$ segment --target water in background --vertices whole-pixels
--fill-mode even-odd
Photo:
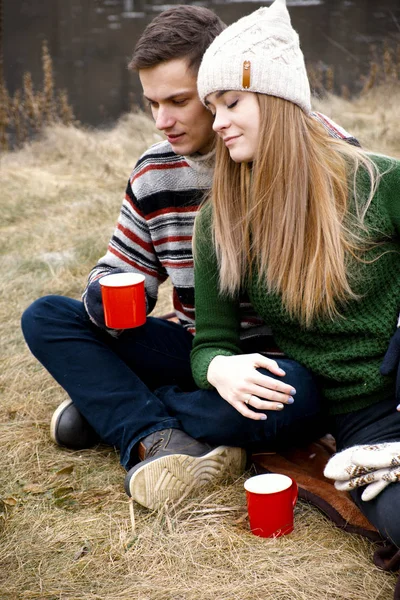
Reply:
[[[67,88],[77,118],[83,122],[94,125],[110,122],[129,109],[133,101],[140,105],[141,91],[137,76],[127,71],[127,64],[139,35],[156,14],[172,4],[166,5],[156,0],[37,0],[6,0],[4,4],[4,67],[6,81],[10,92],[21,86],[23,73],[30,70],[35,86],[42,86],[41,46],[43,39],[47,39],[53,62],[57,87]],[[400,0],[287,0],[293,26],[299,32],[302,48],[308,65],[318,64],[320,68],[333,67],[335,81],[338,91],[344,84],[352,91],[356,91],[360,75],[368,73],[373,45],[379,50],[386,40],[393,44],[400,43]],[[228,24],[264,5],[269,6],[270,1],[213,0],[196,3],[213,9]]]

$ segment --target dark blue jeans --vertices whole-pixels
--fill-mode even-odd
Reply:
[[[319,393],[312,377],[304,367],[288,359],[279,360],[279,364],[287,373],[281,379],[296,388],[295,402],[280,411],[269,411],[267,421],[254,421],[243,417],[214,390],[199,390],[192,379],[190,364],[192,336],[179,325],[162,319],[149,317],[142,327],[123,331],[117,338],[91,324],[82,302],[60,296],[47,296],[34,302],[22,315],[22,328],[27,344],[34,355],[65,390],[81,413],[93,427],[104,442],[119,448],[121,463],[127,469],[137,461],[136,446],[139,440],[150,433],[167,428],[180,428],[195,438],[215,446],[222,445],[240,446],[250,450],[281,448],[315,439],[324,433],[320,409]]]
[[[400,399],[393,397],[358,411],[343,415],[336,416],[332,420],[331,432],[335,437],[338,451],[355,445],[368,444],[396,441],[400,441],[400,414],[396,409]],[[360,498],[365,487],[355,489],[351,492],[352,498],[369,521],[373,524],[383,537],[391,540],[400,549],[400,518],[399,514],[400,500],[400,483],[392,483],[373,499],[369,501],[364,501]]]

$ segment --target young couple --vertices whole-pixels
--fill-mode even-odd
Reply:
[[[292,28],[284,0],[279,0],[226,28],[212,12],[199,7],[177,6],[160,14],[147,28],[137,44],[130,67],[138,72],[157,127],[167,135],[167,141],[154,145],[140,158],[130,178],[118,222],[107,251],[90,274],[82,302],[52,295],[38,300],[23,313],[22,326],[28,346],[71,398],[58,408],[52,418],[52,438],[61,445],[79,448],[98,440],[118,446],[126,473],[126,493],[150,509],[212,479],[243,471],[247,451],[279,448],[308,441],[326,432],[323,416],[327,408],[330,416],[329,430],[337,435],[338,448],[400,439],[393,378],[378,372],[395,327],[398,304],[395,273],[400,267],[395,250],[400,214],[394,203],[400,180],[397,163],[361,152],[353,139],[322,115],[311,112],[309,87],[296,32]],[[148,313],[156,304],[158,287],[169,275],[179,324],[150,317],[142,328],[120,332],[105,329],[98,278],[119,270],[145,273]],[[398,485],[389,485],[373,501],[363,502],[356,487],[354,499],[383,534],[400,541],[387,512]],[[257,352],[242,333],[259,322],[271,324],[278,344],[288,357],[275,360]],[[200,213],[195,234],[196,334],[195,340],[192,240],[194,217],[212,185],[210,198]],[[266,352],[270,347],[270,337],[264,338]]]

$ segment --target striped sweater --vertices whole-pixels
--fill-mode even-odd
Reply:
[[[159,286],[169,277],[173,287],[173,306],[180,323],[193,334],[195,330],[193,257],[192,252],[192,235],[195,216],[204,197],[211,187],[214,155],[185,157],[175,154],[167,140],[151,146],[139,159],[129,179],[117,224],[105,254],[90,272],[87,285],[116,268],[144,274],[146,278],[147,312],[151,312],[156,304]],[[346,138],[351,143],[359,143],[341,128],[320,113],[314,113],[314,117],[326,128],[333,137]],[[241,323],[243,329],[262,323],[261,319],[254,314],[248,301],[244,297],[241,307],[242,314]]]

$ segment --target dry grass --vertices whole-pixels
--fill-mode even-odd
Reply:
[[[2,249],[0,307],[1,364],[0,441],[2,461],[0,472],[0,596],[1,600],[324,600],[391,600],[396,577],[376,570],[371,560],[374,546],[365,540],[339,531],[315,509],[300,502],[296,509],[294,533],[282,540],[261,540],[249,534],[242,479],[226,486],[210,487],[176,507],[168,506],[155,514],[129,504],[122,485],[124,474],[115,451],[107,446],[76,453],[55,447],[49,440],[48,427],[52,411],[64,398],[64,393],[29,354],[21,336],[19,321],[22,311],[35,297],[54,292],[79,298],[91,266],[104,251],[116,220],[129,171],[141,151],[158,137],[151,123],[141,115],[132,115],[121,120],[113,130],[107,132],[89,131],[58,125],[46,130],[43,138],[14,153],[4,154],[1,160]],[[372,148],[400,156],[400,139],[393,114],[400,98],[398,88],[380,96],[377,89],[352,104],[332,96],[317,106],[346,126]],[[168,286],[163,293],[158,313],[170,310]]]
[[[347,129],[358,138],[364,147],[370,150],[388,154],[400,158],[400,131],[398,125],[398,120],[400,101],[400,81],[396,83],[388,83],[373,88],[351,101],[329,94],[322,100],[314,99],[314,107],[335,119],[338,123]]]

